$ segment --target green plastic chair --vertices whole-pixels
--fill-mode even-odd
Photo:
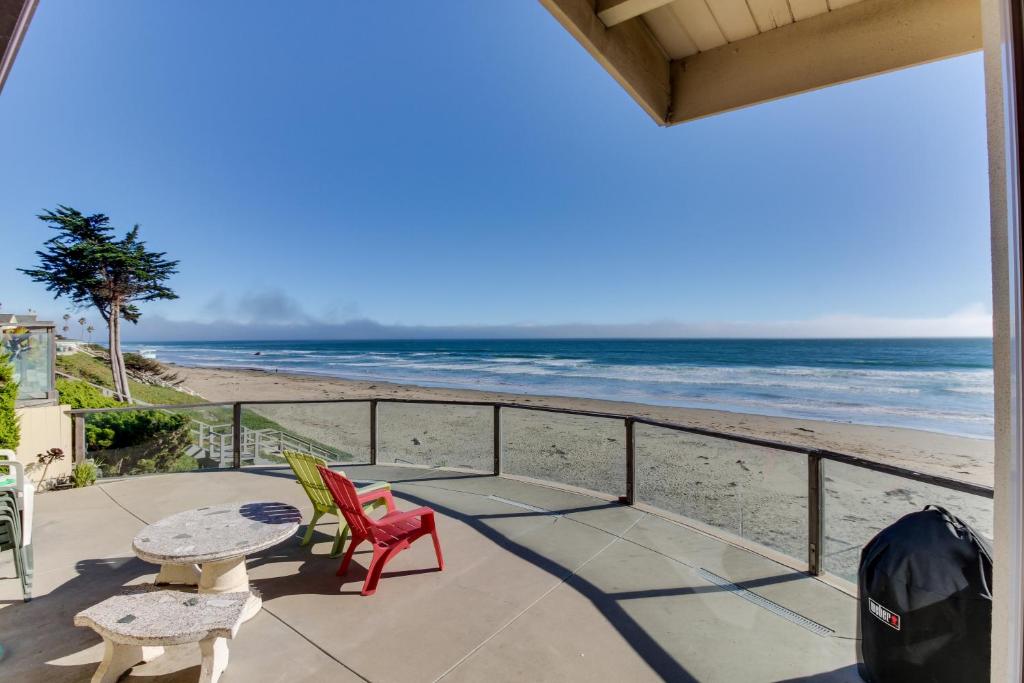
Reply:
[[[23,465],[16,460],[13,451],[0,448],[0,552],[12,550],[16,574],[21,583],[24,602],[31,600],[33,568],[33,552],[31,544],[25,544],[25,525],[31,525],[31,516],[27,511],[23,511],[22,497],[24,472]]]
[[[13,552],[16,575],[20,579],[24,602],[31,600],[33,567],[33,559],[32,546],[22,546],[22,533],[20,521],[20,516],[14,496],[10,495],[5,492],[0,492],[0,552],[9,550]]]
[[[327,514],[335,515],[339,519],[338,528],[330,556],[335,557],[341,554],[342,548],[349,535],[349,529],[344,517],[340,513],[317,468],[318,464],[327,467],[327,463],[323,459],[310,455],[293,451],[285,451],[283,455],[296,475],[297,483],[301,485],[312,503],[313,513],[304,536],[299,543],[304,546],[311,542],[316,524],[321,517]],[[390,483],[380,482],[357,489],[360,498],[379,491],[380,496],[365,500],[364,508],[367,512],[379,507],[393,508]]]

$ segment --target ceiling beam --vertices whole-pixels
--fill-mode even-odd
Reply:
[[[606,27],[610,28],[623,22],[670,3],[675,0],[597,0],[595,10],[598,16]]]
[[[739,108],[981,49],[980,3],[976,0],[866,0],[673,62],[670,125]]]
[[[631,19],[609,29],[596,17],[594,0],[539,0],[542,4],[562,25],[621,85],[659,125],[666,125],[670,100],[670,65],[667,57],[640,18]]]
[[[38,0],[0,0],[0,92],[12,67],[19,48],[37,5]]]

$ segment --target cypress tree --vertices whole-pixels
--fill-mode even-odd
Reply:
[[[0,448],[15,450],[20,442],[20,430],[15,410],[15,402],[18,392],[18,384],[14,379],[13,367],[8,358],[5,354],[0,354]]]

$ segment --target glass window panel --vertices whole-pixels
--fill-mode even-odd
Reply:
[[[377,463],[409,464],[432,467],[461,468],[484,472],[493,472],[493,409],[489,406],[470,406],[394,403],[384,402],[377,405]]]
[[[803,455],[717,438],[691,434],[637,423],[635,430],[637,500],[755,542],[799,560],[807,561],[807,459]]]
[[[929,504],[942,506],[969,524],[983,536],[991,540],[993,536],[993,501],[987,498],[915,481],[842,463],[826,461],[824,465],[825,477],[825,516],[823,565],[826,571],[850,581],[856,581],[861,549],[880,531],[908,513],[919,511]]]
[[[625,448],[625,425],[621,419],[598,418],[519,409],[503,408],[501,412],[502,452],[502,472],[568,485],[615,496],[624,496],[626,483]]]
[[[48,329],[18,327],[3,330],[2,352],[8,355],[14,369],[14,378],[19,384],[18,400],[32,400],[48,398],[53,390],[54,377],[51,348],[52,338]]]
[[[231,418],[232,410],[229,405],[195,408],[115,410],[85,415],[86,454],[100,467],[100,476],[108,477],[169,472],[179,472],[232,466]]]
[[[369,402],[318,403],[261,404],[242,404],[241,452],[243,465],[264,465],[285,463],[281,453],[286,450],[311,454],[333,463],[364,463],[369,461]]]

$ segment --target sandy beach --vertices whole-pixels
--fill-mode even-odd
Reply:
[[[713,430],[762,438],[787,443],[838,451],[950,477],[992,486],[992,440],[954,436],[917,430],[765,416],[710,410],[671,407],[591,399],[524,395],[346,380],[334,378],[269,372],[256,370],[216,369],[175,366],[175,370],[185,379],[185,384],[207,399],[213,401],[382,397],[478,400],[494,400],[577,409],[631,414]]]
[[[992,441],[915,430],[577,398],[520,395],[347,380],[261,371],[176,366],[186,385],[210,401],[384,397],[499,401],[637,415],[706,429],[831,450],[976,483],[992,485]],[[640,425],[636,432],[638,501],[718,527],[800,559],[806,554],[807,465],[804,456]],[[624,492],[624,437],[621,421],[505,409],[502,419],[504,471],[618,495]],[[837,463],[826,463],[826,568],[841,576],[852,577],[860,547],[876,532],[902,515],[932,503],[945,505],[987,535],[991,535],[991,501]],[[490,408],[383,404],[378,408],[378,461],[487,470],[491,467],[492,433]],[[309,404],[248,407],[301,435],[352,454],[368,451],[367,404]]]

